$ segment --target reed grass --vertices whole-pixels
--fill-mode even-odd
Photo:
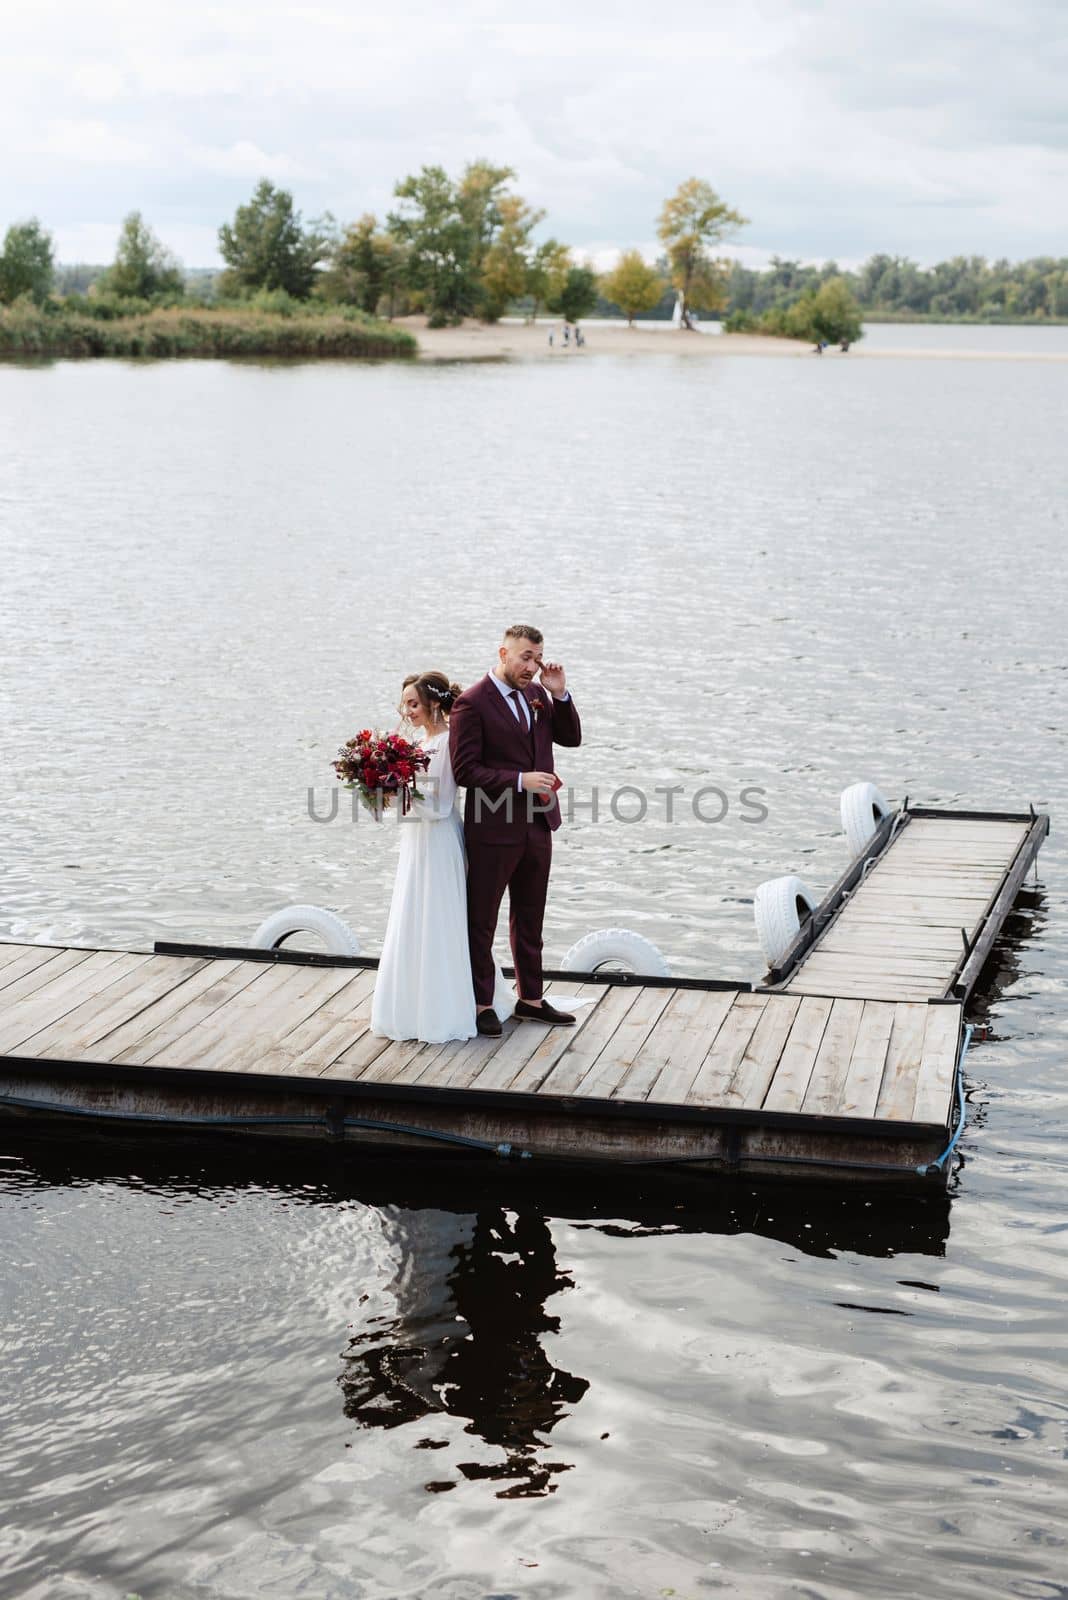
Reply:
[[[285,357],[412,357],[418,352],[413,335],[351,309],[331,308],[284,315],[256,308],[152,308],[104,319],[59,303],[40,308],[22,300],[0,310],[0,357]]]

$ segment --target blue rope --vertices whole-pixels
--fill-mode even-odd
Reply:
[[[915,1169],[920,1176],[929,1174],[932,1170],[941,1171],[954,1149],[963,1131],[966,1118],[966,1108],[963,1075],[963,1065],[974,1030],[974,1025],[967,1024],[960,1054],[957,1064],[956,1083],[958,1102],[958,1119],[956,1127],[944,1151],[936,1160],[926,1165]]]

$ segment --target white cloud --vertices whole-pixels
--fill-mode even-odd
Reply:
[[[59,118],[49,123],[40,149],[46,154],[59,157],[66,161],[114,166],[140,165],[148,162],[152,154],[150,147],[142,141],[129,138],[100,120]]]
[[[187,158],[193,167],[209,172],[255,180],[266,176],[277,182],[296,181],[313,176],[309,168],[285,154],[268,154],[251,140],[238,140],[226,148],[203,146],[190,146]]]
[[[663,18],[631,0],[585,0],[581,8],[543,0],[536,22],[512,22],[501,0],[455,0],[446,20],[402,1],[387,15],[362,3],[229,0],[99,0],[91,11],[71,0],[36,0],[8,17],[0,69],[0,130],[9,215],[39,214],[62,239],[137,207],[190,265],[213,261],[215,232],[262,174],[291,186],[306,216],[330,208],[340,219],[388,208],[395,179],[431,160],[455,169],[479,155],[516,166],[522,193],[549,213],[544,229],[571,242],[579,255],[655,245],[655,218],[664,197],[689,175],[704,176],[752,220],[735,246],[753,253],[847,260],[884,248],[929,260],[957,252],[1015,256],[1064,252],[1062,224],[1068,181],[1068,100],[1062,88],[1068,51],[1063,0],[904,0],[887,9],[844,0],[678,0]]]
[[[76,65],[72,75],[72,86],[76,95],[85,100],[96,103],[108,103],[117,99],[123,94],[126,82],[123,72],[107,62],[97,61]]]

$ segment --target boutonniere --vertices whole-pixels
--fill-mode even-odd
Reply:
[[[544,702],[540,697],[536,697],[528,702],[532,711],[533,716],[535,723],[537,723],[540,711],[544,708]]]

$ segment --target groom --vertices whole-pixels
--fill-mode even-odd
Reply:
[[[562,819],[555,791],[561,786],[553,767],[553,742],[576,748],[581,742],[581,726],[560,664],[542,662],[542,632],[522,623],[505,629],[495,669],[457,698],[451,712],[449,739],[452,766],[457,783],[466,787],[465,838],[468,862],[468,934],[479,1034],[498,1036],[503,1028],[493,1008],[495,970],[492,949],[504,888],[509,892],[511,942],[518,988],[514,1017],[558,1024],[574,1024],[574,1016],[553,1007],[542,995],[542,927],[552,852],[552,835]]]

